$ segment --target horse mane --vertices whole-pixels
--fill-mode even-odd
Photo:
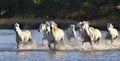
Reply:
[[[55,33],[58,29],[58,27],[56,23],[54,23],[54,29],[53,29]]]

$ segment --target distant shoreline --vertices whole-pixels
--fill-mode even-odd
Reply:
[[[45,23],[47,21],[51,21],[51,20],[56,22],[60,28],[65,29],[67,29],[70,25],[71,24],[75,24],[76,25],[79,21],[78,20],[64,19],[50,19],[36,18],[4,18],[0,19],[0,29],[13,29],[14,28],[14,24],[17,23],[19,23],[21,28],[24,29],[38,29],[40,24],[43,23]],[[118,28],[116,29],[120,30],[120,21],[116,21],[101,19],[103,20],[98,19],[100,20],[89,20],[87,21],[91,24],[89,25],[92,26],[101,30],[106,30],[106,23],[108,23],[108,22],[113,24],[115,28]]]
[[[14,28],[14,24],[17,23],[19,23],[21,28],[24,29],[38,29],[40,24],[43,23],[45,23],[47,21],[55,21],[58,25],[61,29],[62,28],[67,29],[65,28],[69,27],[69,24],[77,24],[77,21],[73,20],[57,19],[49,19],[35,18],[2,18],[4,19],[0,19],[0,29],[13,29]]]

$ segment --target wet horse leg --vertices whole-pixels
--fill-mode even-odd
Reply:
[[[89,42],[91,46],[91,49],[93,49],[93,43],[94,42],[90,41]]]

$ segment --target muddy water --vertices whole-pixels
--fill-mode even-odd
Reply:
[[[105,31],[102,31],[102,36],[103,36],[99,44],[97,45],[93,45],[94,49],[94,51],[91,50],[89,43],[85,43],[82,47],[81,44],[82,39],[78,37],[77,39],[71,42],[67,40],[65,40],[66,44],[70,46],[71,47],[67,50],[71,50],[72,48],[72,51],[48,51],[50,50],[44,51],[7,51],[8,48],[8,50],[12,50],[16,49],[15,33],[14,30],[0,30],[0,61],[78,61],[82,60],[89,61],[94,61],[98,60],[103,61],[112,61],[114,60],[119,61],[120,59],[120,52],[119,47],[120,49],[120,43],[119,38],[112,44],[111,45],[109,40],[106,40],[104,40],[106,33]],[[36,30],[31,30],[32,35],[35,42],[37,46],[35,49],[48,49],[47,45],[47,41],[44,41],[44,45],[41,45],[42,38],[43,33],[41,33]],[[84,48],[84,51],[81,49]],[[106,42],[106,41],[107,41],[107,45]],[[76,50],[77,48],[77,52]],[[5,51],[2,51],[3,50]]]

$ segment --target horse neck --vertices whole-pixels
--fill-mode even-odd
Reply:
[[[113,27],[109,27],[108,29],[115,29]]]
[[[89,27],[86,27],[84,30],[87,35],[90,35],[90,32]]]
[[[43,31],[46,31],[46,27],[44,27]]]
[[[53,35],[54,37],[58,28],[56,27],[52,29],[51,30],[52,37]]]
[[[73,31],[75,31],[75,28],[72,28]]]
[[[16,32],[16,33],[19,37],[22,33],[22,31],[19,27]]]
[[[52,36],[55,32],[54,28],[53,30],[52,28],[50,32],[52,33]]]
[[[73,33],[74,33],[75,29],[73,28],[72,27],[70,31]]]

